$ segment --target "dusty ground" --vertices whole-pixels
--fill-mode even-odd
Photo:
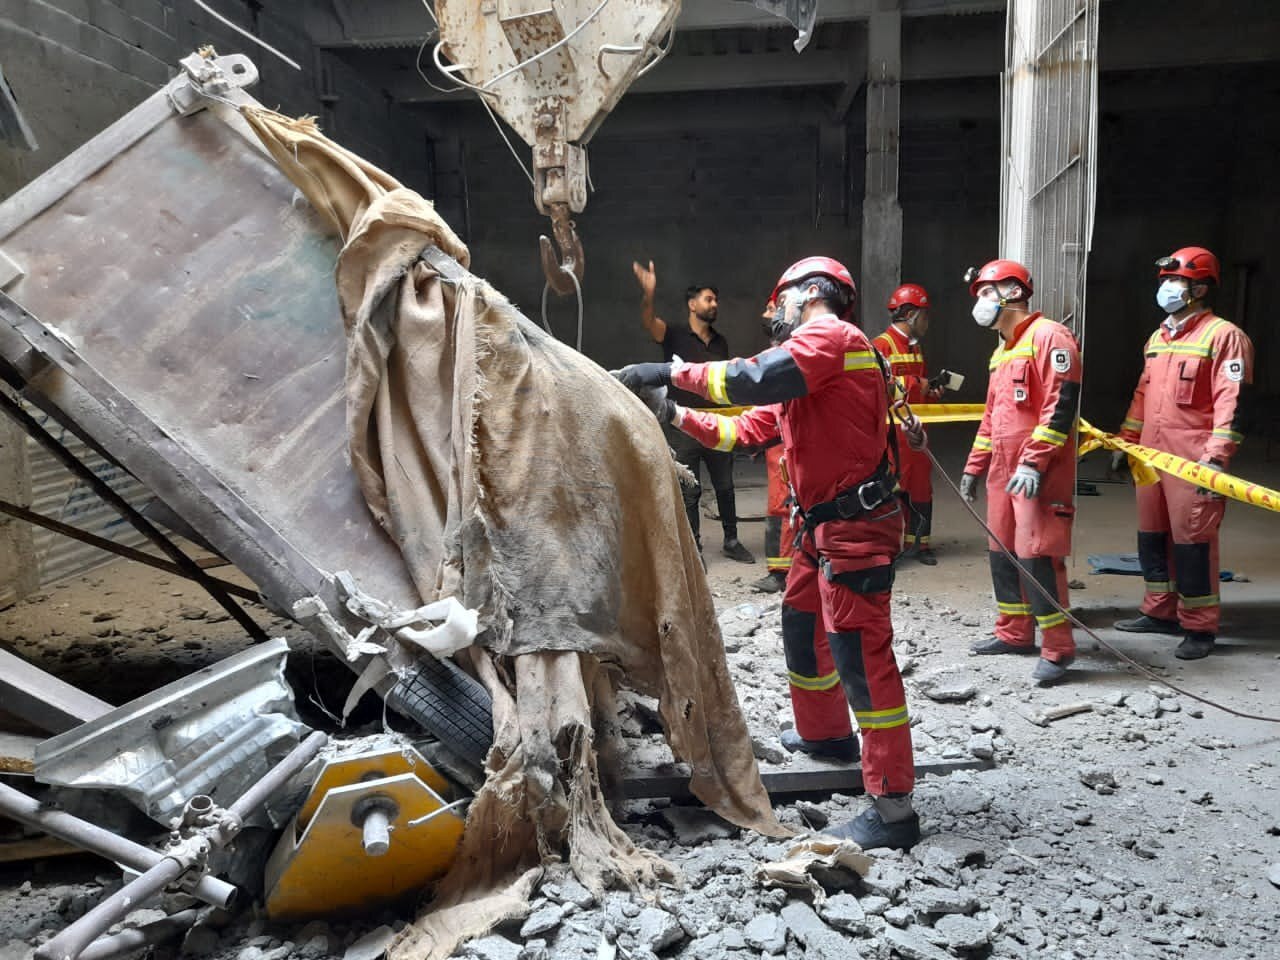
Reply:
[[[1028,686],[1029,662],[967,656],[967,645],[986,631],[992,616],[983,540],[950,494],[938,495],[938,567],[903,564],[895,597],[895,624],[919,759],[992,755],[995,768],[921,781],[916,800],[928,838],[911,856],[880,855],[872,876],[814,909],[808,900],[759,886],[754,868],[784,852],[785,845],[745,836],[664,803],[634,803],[626,829],[681,867],[686,884],[648,899],[617,892],[600,905],[561,872],[544,886],[528,920],[469,946],[462,953],[489,958],[596,957],[603,937],[629,957],[881,957],[1280,957],[1280,891],[1267,881],[1268,866],[1280,860],[1280,796],[1277,792],[1280,726],[1237,719],[1156,685],[1083,636],[1071,683],[1046,691]],[[244,645],[236,626],[184,583],[121,562],[0,614],[0,639],[47,668],[115,703]],[[1127,636],[1106,629],[1118,613],[1132,611],[1141,586],[1136,578],[1089,576],[1086,554],[1132,550],[1132,493],[1121,486],[1102,486],[1103,496],[1080,501],[1073,603],[1086,622],[1165,679],[1245,711],[1279,714],[1280,635],[1272,625],[1280,600],[1280,570],[1273,544],[1280,518],[1240,507],[1228,512],[1222,563],[1251,580],[1222,585],[1226,612],[1221,651],[1199,664],[1176,661],[1168,638]],[[749,584],[764,571],[719,557],[716,522],[706,520],[709,568],[743,705],[763,758],[777,758],[776,737],[789,718],[777,625],[777,598],[751,593]],[[107,865],[84,857],[0,867],[0,957],[22,957],[117,882]],[[344,924],[278,927],[246,913],[224,928],[193,933],[185,952],[234,960],[338,955],[381,924],[398,925],[394,913]],[[304,655],[293,669],[301,700],[340,701],[338,665]],[[799,829],[847,819],[862,808],[862,798],[841,797],[781,807],[783,820]],[[651,760],[663,752],[640,702],[624,718],[634,753]],[[1084,700],[1094,709],[1041,729],[1027,718],[1045,707]],[[743,467],[740,513],[759,514],[764,503],[758,466]],[[744,524],[743,539],[761,555],[762,525]],[[925,691],[948,688],[963,701],[935,702]],[[1276,482],[1271,464],[1258,461],[1250,475]],[[281,629],[309,650],[299,632]]]

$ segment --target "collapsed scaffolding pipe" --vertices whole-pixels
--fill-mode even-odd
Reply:
[[[140,873],[149,870],[161,862],[163,855],[158,852],[63,811],[44,806],[26,794],[0,782],[0,813],[82,849],[87,850]],[[237,892],[236,887],[220,879],[205,876],[190,891],[193,896],[215,907],[228,908],[234,903]]]
[[[198,869],[204,864],[211,849],[229,844],[239,832],[244,820],[320,753],[329,740],[325,733],[313,732],[278,764],[227,809],[219,810],[208,797],[194,797],[189,803],[189,819],[202,825],[196,831],[161,855],[156,863],[35,951],[36,960],[77,960],[107,929],[140,904],[157,895],[191,869]]]
[[[79,960],[106,960],[157,945],[184,933],[194,925],[201,915],[201,910],[190,908],[137,928],[123,931],[118,934],[98,939],[81,953]]]

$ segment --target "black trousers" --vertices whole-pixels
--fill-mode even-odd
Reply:
[[[715,494],[725,540],[736,539],[738,535],[737,528],[736,500],[733,482],[733,453],[711,450],[681,431],[668,427],[667,434],[670,445],[680,463],[689,469],[698,482],[694,488],[683,488],[685,509],[694,535],[701,547],[699,505],[701,494],[701,465],[705,465]]]

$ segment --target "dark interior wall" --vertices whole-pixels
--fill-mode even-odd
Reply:
[[[632,133],[641,98],[623,101],[590,145],[595,192],[578,221],[587,254],[585,352],[606,366],[657,355],[640,328],[631,260],[652,257],[659,270],[659,310],[669,320],[683,317],[681,291],[691,279],[720,285],[723,329],[736,353],[761,346],[755,315],[780,270],[800,255],[830,251],[858,273],[863,159],[861,99],[850,110],[842,154],[820,148],[832,90],[792,92],[791,119],[763,96],[720,94],[716,111],[695,95],[661,97],[665,123]],[[1154,303],[1154,260],[1182,245],[1205,244],[1224,260],[1224,282],[1214,301],[1219,312],[1244,326],[1259,354],[1255,409],[1280,390],[1280,366],[1271,347],[1279,343],[1266,292],[1280,282],[1280,183],[1272,170],[1280,149],[1280,73],[1269,63],[1104,74],[1100,83],[1099,166],[1096,221],[1087,295],[1085,415],[1102,426],[1118,425],[1141,367],[1141,345],[1161,319]],[[999,84],[991,80],[906,84],[902,99],[900,195],[904,219],[903,278],[925,284],[936,303],[926,350],[932,364],[967,374],[962,400],[981,400],[994,337],[972,325],[963,271],[997,254],[1000,150]],[[542,283],[535,242],[547,222],[534,211],[529,185],[491,126],[464,123],[469,233],[475,267],[537,319]],[[552,298],[550,311],[558,334],[572,335],[573,304]],[[871,330],[883,323],[880,305],[865,305]],[[842,198],[830,197],[832,182],[848,187]],[[1270,420],[1256,415],[1254,429],[1271,429]],[[755,117],[741,102],[760,104]]]
[[[145,99],[176,73],[178,59],[208,43],[221,53],[247,53],[260,69],[260,83],[249,91],[266,105],[294,115],[317,115],[326,131],[371,160],[392,169],[421,172],[425,165],[421,137],[403,135],[408,114],[339,58],[317,51],[284,6],[271,10],[239,0],[217,0],[216,9],[299,63],[303,69],[296,70],[249,42],[187,0],[5,0],[0,5],[0,63],[41,148],[31,153],[0,146],[0,199],[7,197]]]
[[[1182,246],[1199,245],[1214,250],[1223,264],[1223,282],[1211,301],[1215,311],[1241,326],[1254,341],[1258,360],[1251,408],[1254,432],[1274,429],[1259,413],[1276,389],[1278,370],[1274,319],[1267,307],[1265,290],[1280,279],[1280,187],[1273,168],[1280,153],[1280,79],[1273,63],[1243,66],[1191,66],[1178,71],[1113,76],[1100,89],[1098,213],[1089,270],[1085,413],[1104,427],[1118,424],[1141,369],[1141,347],[1163,316],[1153,301],[1157,283],[1154,260]]]
[[[843,259],[856,271],[859,255],[858,209],[841,214],[821,191],[824,173],[816,128],[785,125],[698,130],[698,114],[684,118],[690,130],[630,132],[622,107],[620,122],[612,132],[607,127],[591,142],[590,161],[595,190],[577,224],[586,254],[584,351],[606,366],[658,356],[639,323],[639,290],[632,273],[632,262],[653,260],[659,276],[658,313],[669,322],[685,322],[684,288],[693,282],[720,288],[720,326],[734,351],[751,353],[765,345],[758,317],[778,275],[792,261],[811,252],[826,252]],[[468,215],[473,267],[538,320],[543,281],[535,240],[548,223],[534,211],[530,185],[496,135],[481,128],[466,144]],[[552,295],[548,310],[557,333],[568,338],[576,319],[572,299],[559,300]],[[665,104],[673,119],[680,119],[678,102]],[[843,164],[843,148],[838,146],[834,163]]]

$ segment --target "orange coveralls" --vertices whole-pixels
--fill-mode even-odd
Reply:
[[[1151,335],[1144,350],[1145,365],[1119,436],[1194,461],[1210,457],[1225,470],[1243,438],[1238,425],[1240,388],[1252,381],[1253,347],[1246,333],[1208,310],[1189,318],[1175,334],[1164,324]],[[1177,619],[1184,630],[1217,634],[1219,623],[1219,529],[1225,510],[1225,499],[1198,491],[1191,483],[1162,473],[1156,484],[1137,487],[1139,557],[1145,583],[1142,613],[1165,620]]]
[[[1082,367],[1077,343],[1067,328],[1035,312],[1016,328],[1010,340],[999,344],[990,359],[986,409],[963,472],[978,475],[987,472],[988,526],[1064,609],[1068,606],[1068,587],[1064,559],[1070,552],[1074,504],[1076,425]],[[1023,585],[1020,572],[991,541],[989,555],[997,609],[995,636],[1013,646],[1031,646],[1037,624],[1042,632],[1041,657],[1059,663],[1074,656],[1075,646],[1070,623],[1041,594]],[[1042,479],[1037,497],[1011,496],[1004,489],[1020,463],[1038,470]]]

